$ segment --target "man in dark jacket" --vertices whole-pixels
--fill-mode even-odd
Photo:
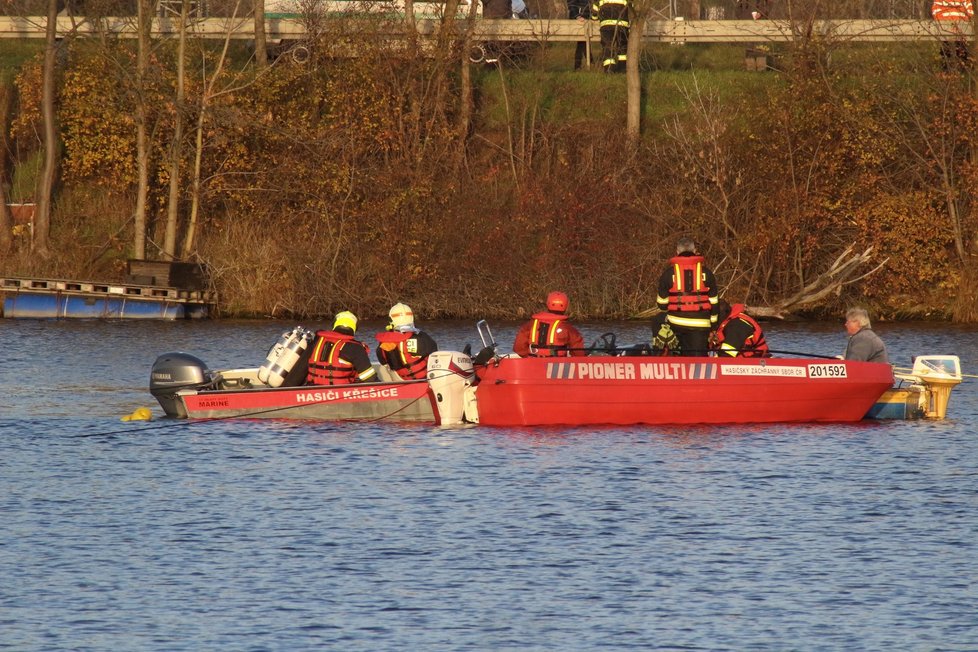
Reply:
[[[582,24],[590,18],[590,0],[567,0],[568,12],[568,18]],[[585,41],[578,41],[576,47],[574,61],[574,70],[580,70],[585,61],[588,64],[584,67],[590,67],[589,47],[589,43]]]

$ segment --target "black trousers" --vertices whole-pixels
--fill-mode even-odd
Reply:
[[[691,328],[672,325],[673,330],[680,342],[680,355],[685,356],[707,356],[709,351],[709,336],[712,331],[708,328]]]

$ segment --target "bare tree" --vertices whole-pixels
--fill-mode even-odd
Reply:
[[[265,0],[254,0],[254,36],[255,64],[260,69],[264,68],[268,65],[267,40],[265,26]]]
[[[149,105],[148,92],[150,63],[151,33],[153,10],[152,0],[137,0],[137,23],[136,98],[135,107],[137,180],[136,201],[134,213],[134,231],[133,254],[136,259],[146,259],[147,209],[147,201],[149,189],[149,169],[151,153],[151,140],[149,134]]]
[[[8,180],[10,176],[10,145],[8,136],[12,110],[14,87],[5,76],[0,81],[0,253],[9,251],[12,244],[12,237],[13,219],[8,203]]]
[[[187,24],[190,0],[182,0],[178,32],[178,42],[176,68],[176,91],[174,103],[174,129],[170,148],[168,165],[169,181],[167,211],[163,252],[165,259],[173,260],[176,254],[180,196],[180,165],[183,142],[183,123],[185,111],[185,89]]]
[[[35,209],[33,250],[42,260],[50,257],[49,241],[51,212],[54,190],[58,172],[60,154],[56,110],[56,67],[59,45],[57,33],[58,0],[48,0],[47,7],[44,56],[43,61],[41,110],[42,122],[43,160],[41,172],[37,182]]]
[[[642,44],[647,18],[652,8],[652,0],[632,0],[629,4],[629,38],[627,48],[626,79],[627,91],[627,108],[626,131],[629,140],[634,147],[639,141],[641,133],[641,104],[642,90],[640,68],[640,61],[642,53]]]
[[[213,72],[208,79],[206,68],[207,54],[201,53],[201,71],[204,82],[199,105],[195,133],[194,161],[191,184],[191,203],[186,232],[184,236],[181,258],[188,259],[195,249],[203,184],[202,175],[202,167],[204,144],[204,128],[211,104],[217,96],[235,92],[244,88],[248,84],[217,90],[216,86],[222,75],[228,56],[231,34],[230,25],[237,14],[241,0],[237,0],[222,49]],[[269,70],[269,67],[263,67],[262,71]]]

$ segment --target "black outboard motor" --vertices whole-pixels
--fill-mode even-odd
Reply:
[[[153,364],[150,381],[150,393],[157,399],[167,416],[184,418],[188,416],[180,401],[176,397],[176,392],[185,389],[200,389],[213,385],[213,375],[204,362],[193,355],[177,352],[171,352],[159,356]]]

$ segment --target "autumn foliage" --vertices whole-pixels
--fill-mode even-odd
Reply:
[[[720,76],[688,71],[683,82],[658,91],[656,71],[646,73],[650,108],[668,92],[679,107],[647,121],[642,146],[633,150],[623,138],[624,107],[611,101],[623,93],[620,78],[522,70],[474,70],[475,121],[466,131],[458,57],[408,58],[366,39],[358,57],[321,56],[302,64],[285,57],[259,75],[251,65],[228,66],[203,118],[202,225],[194,256],[208,264],[225,314],[269,316],[324,315],[341,308],[380,315],[392,301],[407,300],[427,317],[517,316],[536,309],[548,289],[560,288],[572,295],[576,313],[597,317],[628,316],[654,305],[658,274],[680,235],[692,234],[712,264],[728,299],[771,306],[819,274],[846,246],[874,247],[880,270],[809,310],[818,314],[860,301],[882,316],[975,319],[976,227],[972,193],[978,186],[978,105],[971,71],[947,72],[927,50],[903,60],[862,51],[859,66],[806,49],[795,61],[787,52],[785,70],[743,87]],[[200,114],[204,75],[190,76],[185,106],[174,106],[173,49],[157,50],[152,87],[137,92],[128,75],[133,63],[130,45],[75,41],[64,66],[58,107],[64,147],[62,199],[54,233],[67,274],[119,274],[127,252],[125,236],[135,184],[134,106],[144,101],[152,108],[154,242],[158,243],[166,193],[165,155],[177,110],[192,124]],[[36,62],[25,65],[18,76],[19,113],[8,129],[19,142],[30,143],[37,119]],[[40,273],[25,255],[4,262],[6,273]],[[204,48],[193,56],[204,71],[215,55]],[[195,151],[190,137],[180,147],[189,170]]]

